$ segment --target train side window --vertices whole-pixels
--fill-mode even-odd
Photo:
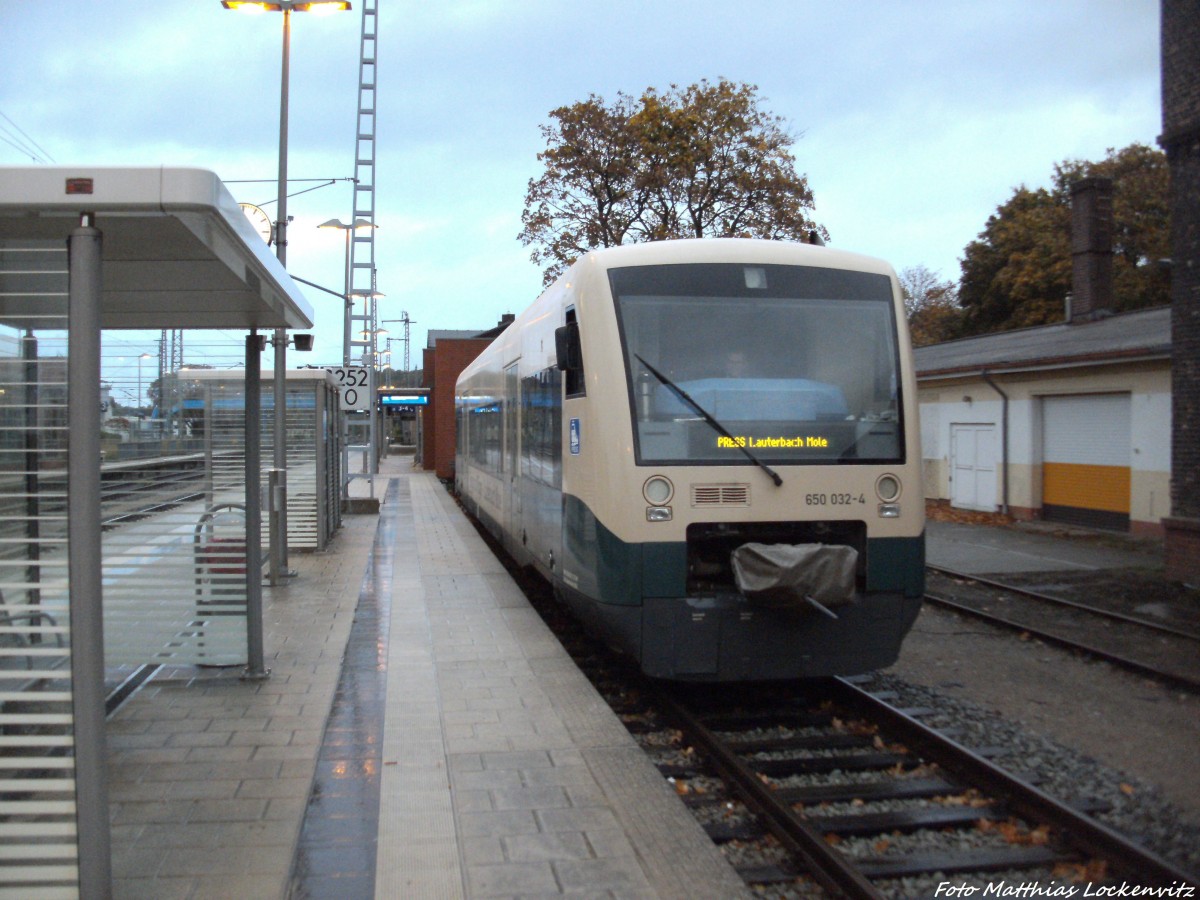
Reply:
[[[584,369],[579,328],[574,308],[566,311],[566,324],[555,331],[557,368],[564,372],[564,380],[567,396],[572,397],[585,395]]]

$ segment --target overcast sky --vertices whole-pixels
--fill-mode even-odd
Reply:
[[[526,184],[535,175],[548,111],[585,98],[723,78],[757,85],[763,105],[790,124],[798,170],[806,175],[833,246],[883,257],[899,270],[919,264],[956,281],[963,249],[1017,185],[1048,185],[1055,161],[1103,158],[1107,149],[1154,142],[1161,130],[1158,0],[873,0],[815,3],[802,0],[379,0],[377,260],[381,320],[412,316],[414,367],[428,328],[490,328],[502,313],[521,311],[540,291],[541,274],[517,239]],[[223,10],[217,0],[0,0],[0,165],[40,164],[18,145],[36,145],[34,156],[60,164],[197,166],[214,170],[228,185],[236,198],[273,209],[277,163],[282,16],[243,16]],[[299,179],[344,179],[291,200],[288,266],[293,275],[342,291],[344,242],[314,226],[330,218],[350,220],[361,5],[348,14],[293,17],[290,152],[292,192],[316,185]],[[317,313],[318,352],[304,361],[336,363],[341,355],[341,301],[316,290],[305,290]]]

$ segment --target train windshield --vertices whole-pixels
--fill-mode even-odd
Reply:
[[[696,264],[621,268],[609,271],[622,339],[639,464],[747,464],[746,450],[765,463],[903,462],[904,449],[896,327],[890,280],[884,275],[815,267],[731,264]]]

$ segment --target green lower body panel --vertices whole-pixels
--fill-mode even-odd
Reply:
[[[866,540],[863,588],[850,603],[837,607],[834,618],[812,609],[774,609],[754,604],[734,589],[691,597],[687,588],[688,546],[681,542],[634,544],[621,541],[593,517],[587,509],[568,496],[564,505],[564,553],[567,570],[575,574],[572,584],[557,583],[559,594],[585,623],[619,649],[635,658],[648,675],[667,679],[706,681],[768,680],[857,674],[892,665],[919,611],[924,590],[924,538]]]
[[[756,681],[860,674],[889,666],[898,658],[901,644],[920,610],[921,600],[897,594],[872,594],[837,609],[837,620],[815,612],[797,612],[755,608],[737,594],[706,598],[646,598],[641,606],[603,605],[572,590],[563,590],[562,596],[582,620],[618,649],[634,657],[645,674],[658,678],[686,681]]]

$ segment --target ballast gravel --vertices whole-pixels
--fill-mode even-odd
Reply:
[[[890,702],[902,707],[933,710],[920,718],[927,724],[949,734],[959,743],[972,748],[989,748],[991,761],[1008,771],[1031,782],[1050,795],[1073,805],[1100,803],[1111,805],[1111,811],[1096,814],[1096,819],[1149,848],[1200,879],[1200,823],[1172,804],[1159,788],[1135,776],[1113,770],[1092,757],[1036,733],[971,701],[949,697],[931,688],[911,683],[892,674],[881,674],[860,685],[870,690],[894,692]]]
[[[1200,826],[1184,812],[1173,806],[1158,788],[1134,776],[1113,770],[1089,756],[1036,733],[980,705],[888,674],[875,674],[860,685],[872,691],[889,693],[889,701],[904,708],[923,710],[922,720],[970,748],[986,748],[993,762],[1065,802],[1085,805],[1107,804],[1112,810],[1096,815],[1100,821],[1148,847],[1188,872],[1200,872]],[[940,874],[880,881],[877,886],[889,898],[931,897],[947,885],[982,896],[983,890],[1034,885],[1043,890],[1066,889],[1090,878],[1089,873],[1044,869],[1005,872]],[[1003,847],[1007,841],[999,832],[970,827],[889,835],[885,838],[846,838],[838,843],[840,851],[859,858],[930,852],[966,847]],[[747,844],[736,841],[723,844],[724,855],[738,868],[780,862],[784,855],[769,838]],[[921,801],[902,800],[856,804],[833,804],[804,810],[818,824],[820,816],[872,812],[921,805]],[[878,779],[878,773],[836,772],[772,779],[778,787],[866,782]],[[667,748],[662,736],[639,738],[657,763],[695,764],[696,760],[687,750]],[[756,888],[756,896],[783,898],[823,897],[820,887],[803,880],[795,884]],[[721,803],[696,810],[701,822],[735,822],[746,813],[740,803]],[[700,792],[720,794],[720,785],[705,777]],[[783,729],[757,731],[756,737],[781,737]],[[679,787],[684,795],[700,786]],[[822,755],[821,750],[803,755]]]

